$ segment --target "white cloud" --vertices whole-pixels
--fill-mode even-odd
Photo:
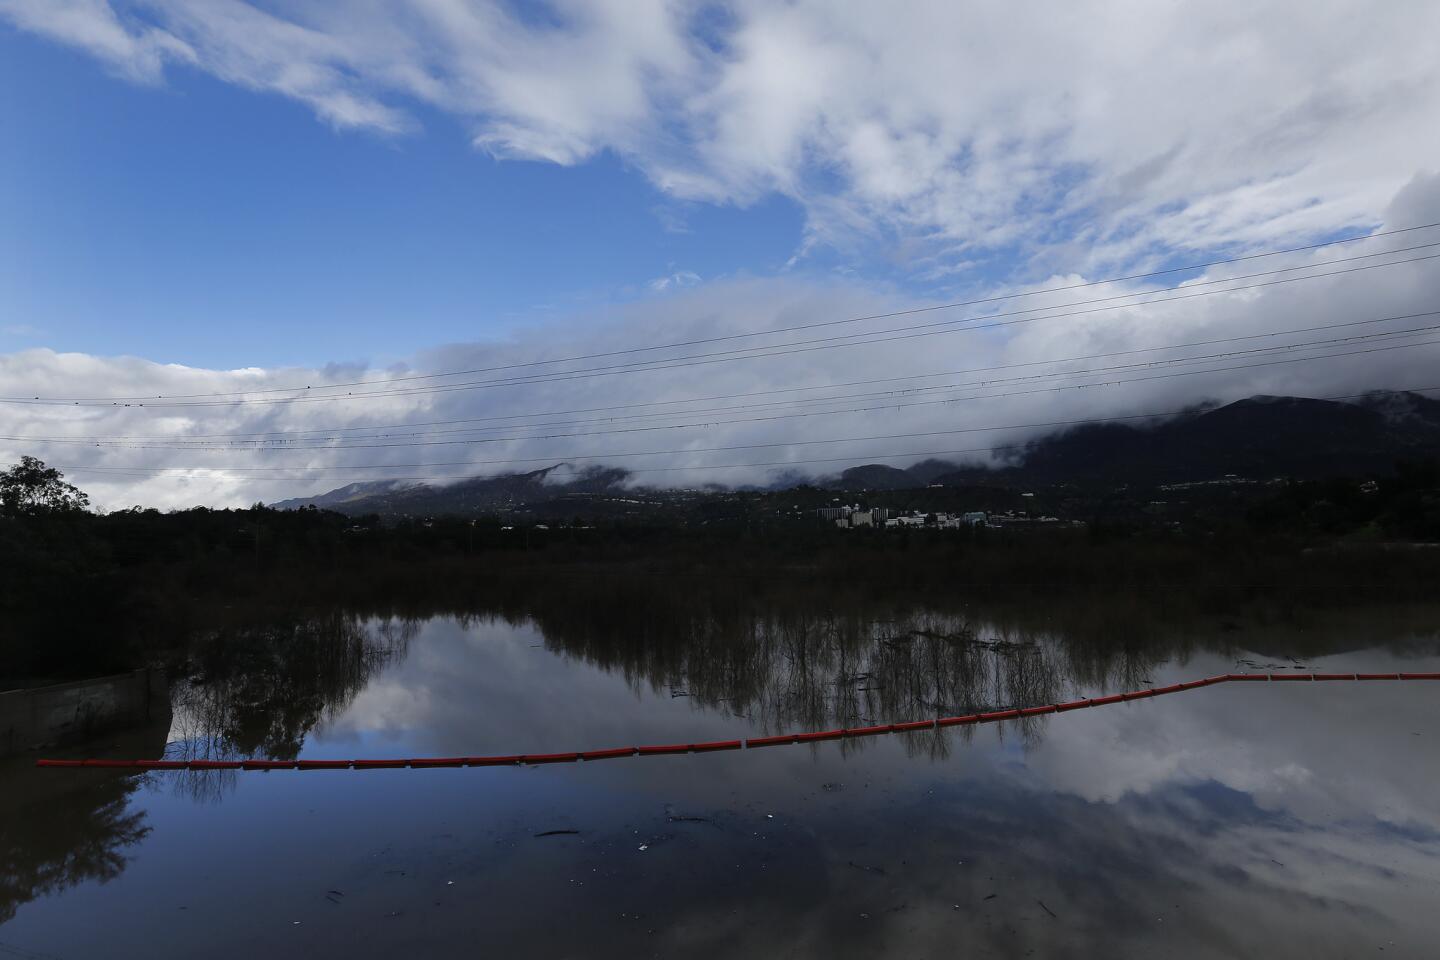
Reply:
[[[1429,40],[1440,32],[1440,6],[1427,2],[1221,5],[920,3],[900,15],[888,5],[811,0],[794,3],[552,2],[519,14],[509,4],[455,0],[247,3],[236,0],[0,0],[0,11],[22,28],[80,47],[137,80],[156,81],[168,62],[185,63],[238,85],[296,98],[332,124],[396,134],[415,128],[416,104],[450,113],[479,147],[498,156],[573,164],[608,149],[627,159],[674,199],[744,204],[776,191],[804,205],[810,244],[883,253],[931,278],[943,277],[981,255],[1012,248],[1071,269],[1099,269],[1181,249],[1264,243],[1377,220],[1388,197],[1440,152],[1440,67]]]
[[[152,83],[160,80],[166,59],[188,62],[194,61],[194,53],[184,42],[165,30],[120,18],[107,0],[49,0],[40,4],[26,0],[0,0],[0,13],[23,29],[73,45],[96,57],[123,75],[138,82]]]
[[[1425,694],[1358,688],[1346,691],[1343,720],[1336,720],[1336,703],[1320,691],[1287,686],[1283,693],[1239,684],[1193,691],[1172,697],[1088,712],[1079,719],[1047,724],[1044,740],[1026,756],[1027,765],[1053,787],[1093,802],[1117,803],[1130,794],[1144,795],[1179,784],[1214,782],[1251,796],[1260,807],[1314,822],[1356,822],[1371,818],[1398,825],[1423,824],[1430,820],[1429,785],[1422,770],[1395,764],[1395,753],[1379,747],[1390,731],[1423,729],[1429,705]],[[1320,672],[1403,670],[1405,661],[1379,649],[1320,659],[1306,665]],[[1231,660],[1207,653],[1175,673],[1176,680],[1233,670]],[[1283,738],[1256,737],[1256,730],[1284,730]]]
[[[647,285],[651,291],[658,292],[664,292],[668,290],[693,286],[700,283],[701,279],[699,275],[691,271],[679,271],[653,279]]]
[[[1051,361],[1440,310],[1440,277],[1431,261],[1233,292],[1014,324],[1006,328],[945,333],[865,345],[614,375],[602,368],[625,361],[665,359],[756,346],[754,341],[715,338],[930,305],[858,283],[798,277],[733,279],[677,289],[618,308],[575,316],[502,342],[451,345],[420,353],[407,364],[383,369],[337,363],[320,370],[214,370],[35,349],[0,356],[0,380],[15,397],[124,396],[138,398],[118,407],[0,405],[0,437],[130,436],[201,440],[217,434],[317,431],[315,437],[349,437],[348,447],[319,449],[153,449],[0,440],[0,462],[35,453],[71,472],[107,508],[132,504],[244,503],[320,492],[357,479],[490,473],[588,456],[643,469],[783,462],[803,474],[823,474],[885,455],[968,450],[1022,441],[1044,430],[1032,427],[851,443],[815,443],[837,437],[879,437],[1176,409],[1201,399],[1231,400],[1256,393],[1330,396],[1381,387],[1433,386],[1440,330],[1375,345],[1404,349],[1260,366],[1242,365],[1344,351],[1347,345],[1045,380],[1034,375],[1209,355],[1225,351],[1440,324],[1438,317],[1060,365]],[[548,371],[569,378],[516,386],[317,401],[313,398],[378,388],[322,387],[364,379],[402,390],[426,383],[402,378],[459,369],[480,372],[439,380],[442,385]],[[1201,292],[1206,281],[1261,269],[1315,264],[1424,239],[1415,234],[1210,270],[1177,293]],[[766,336],[759,344],[786,344],[980,315],[961,309]],[[1387,225],[1440,219],[1440,175],[1404,186],[1386,216]],[[784,467],[756,467],[641,473],[638,479],[652,485],[761,482]],[[254,393],[252,399],[298,398],[298,402],[166,407],[142,399],[283,389],[294,393]],[[1124,283],[997,305],[998,310],[1069,304],[1158,286]],[[93,468],[188,468],[151,476],[83,471]],[[604,355],[621,347],[704,341],[635,355]],[[960,371],[913,382],[834,385]],[[589,354],[593,360],[496,369]],[[642,459],[611,455],[636,451],[678,451]],[[482,423],[438,423],[476,417],[508,419]],[[1069,274],[1041,284],[1058,285],[1085,279]],[[531,459],[504,467],[471,461]],[[1229,366],[1201,377],[1170,374]],[[387,472],[359,469],[370,464],[398,465]],[[964,373],[1014,363],[1039,365]],[[695,401],[675,407],[653,406],[674,399]],[[798,463],[826,456],[834,463]]]

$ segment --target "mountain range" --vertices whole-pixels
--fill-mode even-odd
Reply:
[[[1231,475],[1256,479],[1376,475],[1390,472],[1398,461],[1440,458],[1440,401],[1412,392],[1376,391],[1345,401],[1259,395],[1221,406],[1204,407],[1164,420],[1111,421],[1082,424],[1039,438],[1008,454],[1001,467],[982,468],[929,459],[903,469],[882,464],[859,464],[831,477],[808,481],[809,485],[847,491],[899,490],[931,486],[987,486],[996,487],[1153,485],[1218,479]],[[666,500],[724,495],[723,487],[699,491],[665,491],[637,486],[630,471],[614,466],[578,466],[562,463],[538,470],[474,478],[439,485],[416,481],[379,481],[350,484],[317,496],[280,501],[272,506],[283,509],[313,506],[349,514],[416,515],[473,514],[522,509],[559,500],[578,504],[618,498],[651,496]],[[793,478],[770,489],[800,486]]]

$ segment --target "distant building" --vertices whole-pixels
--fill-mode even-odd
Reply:
[[[819,508],[816,512],[821,519],[828,520],[836,520],[849,517],[853,509],[848,506],[842,506],[840,507],[833,507]]]
[[[873,511],[853,511],[850,515],[849,521],[851,527],[873,527],[875,522]]]

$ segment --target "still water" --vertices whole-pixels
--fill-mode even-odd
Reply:
[[[727,957],[973,956],[1282,957],[1433,956],[1440,941],[1440,683],[1228,684],[1150,700],[976,728],[699,755],[647,757],[529,768],[145,774],[33,769],[27,757],[0,764],[0,957]],[[1056,624],[1042,629],[958,615],[790,613],[695,623],[667,638],[518,617],[363,618],[344,614],[210,633],[173,684],[173,719],[54,754],[103,756],[368,758],[548,752],[721,739],[1038,704],[1243,670],[1440,671],[1440,640],[1431,617],[1371,612],[1296,626],[1203,625],[1144,642]]]

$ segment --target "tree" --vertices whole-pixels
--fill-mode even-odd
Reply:
[[[8,517],[45,515],[86,511],[89,505],[89,495],[63,480],[63,474],[57,469],[48,467],[36,457],[23,456],[20,462],[0,475],[0,515]]]

